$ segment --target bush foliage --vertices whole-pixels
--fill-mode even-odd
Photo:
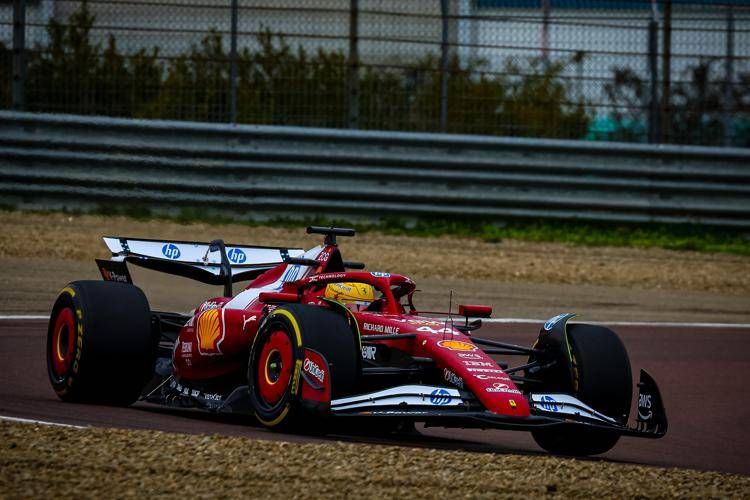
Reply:
[[[664,128],[665,142],[719,146],[723,144],[725,123],[725,76],[723,70],[724,61],[717,59],[708,59],[686,69],[683,81],[672,83],[671,90],[669,121]],[[616,126],[612,139],[624,141],[643,140],[644,126],[640,131],[633,125],[646,124],[650,98],[648,81],[629,68],[613,69],[613,80],[605,86],[605,92],[616,108],[613,116]],[[739,72],[737,82],[732,86],[731,99],[733,105],[730,135],[735,146],[750,147],[750,123],[747,118],[750,114],[750,72]]]
[[[85,3],[64,23],[52,20],[47,27],[49,44],[28,52],[27,108],[33,111],[206,121],[228,121],[230,60],[220,34],[211,32],[185,54],[165,59],[157,47],[125,55],[119,50],[114,36],[103,46],[92,41],[91,32],[95,19]],[[449,132],[520,136],[578,138],[585,136],[589,121],[583,102],[573,102],[567,83],[561,76],[569,61],[549,63],[531,58],[522,64],[508,64],[504,75],[488,75],[484,61],[474,61],[462,66],[455,57],[449,63],[448,104],[448,128]],[[347,126],[348,69],[345,53],[320,49],[312,54],[301,47],[293,48],[281,37],[268,31],[258,34],[254,50],[244,48],[238,55],[238,122],[264,124],[339,127]],[[439,57],[429,53],[410,68],[361,66],[360,71],[360,128],[376,129],[438,131],[441,74]],[[10,82],[0,85],[0,106],[10,105]],[[0,45],[0,63],[10,68],[10,51]]]

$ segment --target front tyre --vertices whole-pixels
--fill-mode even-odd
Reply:
[[[600,412],[617,420],[622,424],[626,423],[629,415],[632,395],[632,381],[631,368],[627,351],[618,336],[612,331],[604,327],[582,324],[574,324],[567,327],[572,357],[573,379],[572,383],[573,395],[583,402]],[[610,450],[619,441],[619,433],[596,428],[589,428],[579,424],[532,431],[532,435],[539,446],[551,453],[580,456],[600,454]]]
[[[57,395],[64,401],[127,406],[136,401],[144,387],[153,374],[158,339],[151,335],[151,315],[147,299],[141,290],[133,285],[103,281],[77,281],[71,283],[61,291],[53,307],[48,328],[46,355],[49,379]]]
[[[357,381],[359,354],[356,338],[346,318],[337,312],[317,306],[296,304],[287,304],[272,311],[261,327],[252,345],[247,374],[251,405],[258,420],[267,428],[287,430],[298,427],[306,413],[300,402],[301,371],[305,358],[305,348],[319,352],[330,366],[331,397],[339,397],[351,391]]]

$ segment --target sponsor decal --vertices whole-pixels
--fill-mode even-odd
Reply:
[[[473,374],[474,377],[480,380],[500,380],[509,381],[511,377],[499,375],[474,374]]]
[[[551,330],[557,322],[567,315],[567,313],[563,313],[556,316],[548,320],[544,325],[544,330],[547,331]]]
[[[467,371],[475,373],[499,373],[503,374],[506,373],[502,370],[497,368],[467,368]]]
[[[181,395],[196,398],[202,398],[206,400],[213,401],[220,401],[224,398],[221,394],[215,393],[203,393],[198,389],[191,389],[189,386],[176,382],[173,378],[170,382],[169,387],[174,390]]]
[[[295,363],[295,366],[292,381],[291,393],[295,396],[298,392],[299,388],[299,381],[301,373],[302,367],[302,361],[298,359]]]
[[[445,327],[441,329],[434,329],[428,326],[422,326],[418,328],[417,327],[416,331],[429,333],[436,334],[454,334],[453,329],[449,327]]]
[[[243,319],[242,329],[244,333],[244,331],[248,322],[254,321],[258,318],[257,317],[256,315],[252,315],[246,319],[244,313],[242,317]]]
[[[321,367],[309,358],[305,358],[303,365],[303,370],[307,373],[312,376],[316,379],[323,385],[325,378],[325,374],[324,370],[320,368]]]
[[[179,258],[181,254],[180,250],[177,246],[171,243],[168,243],[163,246],[161,250],[163,255],[169,259],[174,260]]]
[[[455,351],[474,351],[478,348],[474,345],[466,342],[454,340],[442,340],[437,342],[437,346],[447,349]]]
[[[458,357],[466,359],[483,359],[483,358],[480,354],[472,353],[461,352],[457,354]]]
[[[323,280],[331,280],[342,279],[346,277],[346,273],[325,273],[316,275],[310,277],[310,282],[315,282]]]
[[[407,323],[412,325],[419,326],[439,326],[444,325],[444,322],[442,322],[431,320],[418,320],[410,319],[405,321],[407,322]]]
[[[467,366],[484,367],[491,367],[496,366],[496,364],[491,362],[479,361],[472,361],[462,360],[462,363]]]
[[[494,386],[486,388],[486,392],[495,393],[505,393],[522,394],[518,389],[514,389],[510,388],[507,384],[497,382],[492,384]]]
[[[378,278],[387,278],[391,276],[390,273],[384,272],[370,272],[371,276]]]
[[[508,402],[510,407],[512,408],[516,408],[517,406],[517,405],[514,399],[509,399]]]
[[[443,372],[444,378],[446,381],[460,388],[464,388],[464,382],[462,378],[450,370],[445,368]]]
[[[77,374],[79,370],[79,364],[82,350],[83,338],[83,314],[81,309],[76,309],[76,315],[78,319],[77,327],[76,344],[76,352],[72,368],[73,373]],[[68,386],[72,385],[72,378],[69,377],[67,381]]]
[[[541,397],[541,406],[543,410],[555,412],[559,411],[558,402],[551,396],[546,395]]]
[[[221,308],[223,304],[213,301],[208,301],[201,305],[199,312],[202,312],[211,309],[216,309]]]
[[[652,405],[651,398],[651,394],[644,393],[639,395],[638,408],[638,415],[639,419],[645,421],[650,420],[653,416],[653,412],[651,409]]]
[[[389,334],[398,334],[400,330],[400,327],[379,324],[367,323],[363,323],[363,331],[382,333]]]
[[[431,392],[430,397],[430,402],[431,404],[440,406],[447,405],[452,401],[452,397],[448,391],[444,389],[436,389]]]
[[[284,282],[289,282],[296,281],[300,274],[301,265],[294,265],[292,266],[288,266],[282,276],[281,281]]]
[[[101,272],[105,280],[110,281],[122,283],[129,283],[128,277],[124,275],[117,273],[113,271],[102,268]]]
[[[181,351],[183,354],[188,353],[192,353],[192,342],[182,342],[181,347]]]
[[[363,345],[361,348],[362,358],[366,360],[370,360],[374,361],[376,358],[376,354],[377,348],[374,346],[367,345]]]
[[[220,344],[223,340],[224,336],[219,315],[220,309],[209,309],[202,312],[198,318],[197,325],[197,335],[199,352],[204,355],[221,354]]]
[[[227,256],[229,261],[235,264],[240,264],[244,263],[247,259],[245,252],[240,249],[236,248],[232,248],[227,252]]]

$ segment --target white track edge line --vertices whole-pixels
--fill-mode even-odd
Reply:
[[[5,421],[28,424],[36,424],[50,426],[54,426],[71,428],[82,429],[87,427],[83,426],[53,422],[39,420],[22,418],[16,417],[12,417],[0,415],[0,420]]]
[[[590,324],[617,326],[641,326],[664,327],[679,327],[702,328],[750,328],[750,324],[732,323],[690,322],[650,322],[628,321],[591,321]],[[510,318],[491,318],[487,319],[482,319],[483,323],[516,324],[543,324],[548,320],[542,319]]]
[[[589,323],[599,325],[622,326],[640,326],[663,327],[709,328],[750,328],[750,324],[734,323],[692,322],[650,322],[628,321],[593,321]],[[481,320],[485,323],[512,324],[543,324],[548,320],[544,319],[512,318],[490,318]],[[46,315],[0,315],[0,320],[46,320],[50,317]],[[459,316],[455,315],[454,320]]]
[[[0,320],[40,320],[44,319],[45,320],[49,319],[49,315],[0,315]]]

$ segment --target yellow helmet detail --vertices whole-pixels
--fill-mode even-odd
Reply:
[[[362,306],[369,305],[374,299],[374,286],[365,283],[345,282],[340,283],[331,283],[326,286],[325,297],[337,300],[346,304],[356,304]]]

